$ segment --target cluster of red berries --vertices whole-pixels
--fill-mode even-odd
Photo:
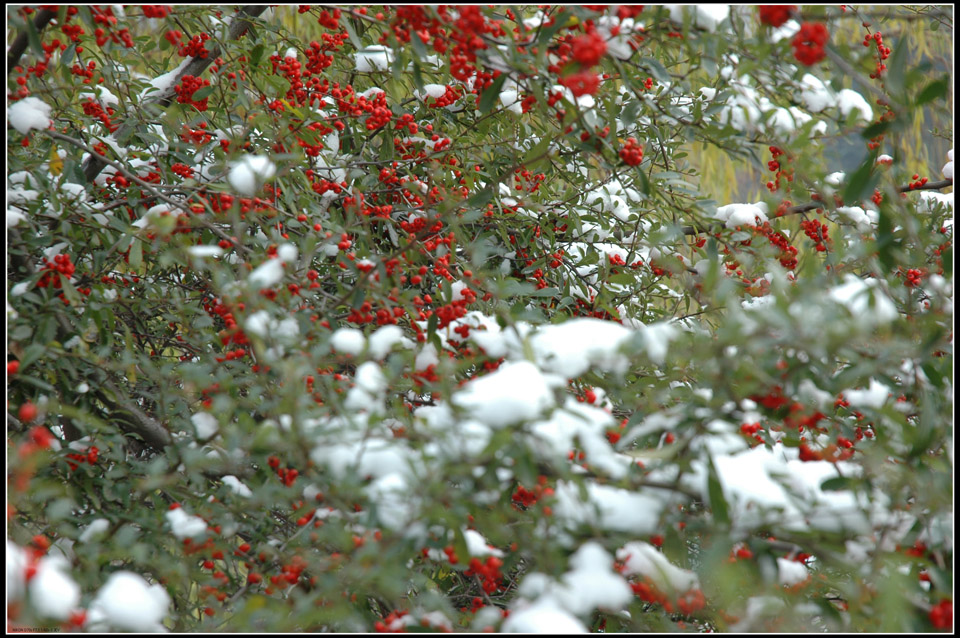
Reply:
[[[594,95],[599,87],[599,77],[594,73],[588,70],[583,70],[566,76],[559,79],[559,83],[569,89],[574,97],[579,97],[585,95]]]
[[[194,170],[188,166],[182,163],[175,163],[170,167],[172,172],[186,179],[192,178],[194,175]]]
[[[184,75],[180,84],[174,87],[177,97],[177,102],[183,104],[188,104],[193,106],[199,111],[206,111],[208,106],[208,98],[206,97],[199,101],[195,101],[193,98],[194,93],[203,87],[210,86],[209,80],[198,78],[191,75]]]
[[[204,43],[211,38],[208,33],[200,33],[192,38],[186,45],[181,45],[178,51],[179,57],[194,57],[204,59],[208,57],[209,53]]]
[[[794,50],[794,56],[798,61],[807,66],[812,66],[825,58],[826,54],[824,48],[829,36],[826,26],[822,23],[803,23],[791,43]]]
[[[452,105],[462,96],[462,91],[456,87],[447,85],[444,94],[432,100],[434,102],[426,104],[430,108],[440,108]]]
[[[286,487],[292,486],[299,474],[298,470],[290,468],[280,468],[280,459],[275,456],[270,456],[268,459],[268,465],[275,470],[278,476]]]
[[[96,446],[92,446],[87,449],[86,453],[69,453],[65,456],[69,459],[67,462],[71,471],[75,471],[81,463],[87,463],[91,465],[95,465],[98,459],[99,450]]]
[[[874,72],[870,74],[870,79],[875,79],[880,78],[887,67],[884,62],[891,54],[891,48],[883,45],[883,40],[881,32],[877,32],[872,35],[866,34],[862,43],[864,47],[870,47],[871,43],[875,43],[878,51],[878,61]]]
[[[113,123],[110,116],[115,113],[115,109],[108,107],[105,111],[100,103],[93,99],[89,99],[82,105],[85,115],[99,119],[110,132],[116,131],[119,127],[118,125]]]
[[[53,262],[44,259],[44,272],[40,279],[37,283],[37,287],[42,288],[52,286],[59,290],[62,286],[62,282],[61,278],[56,276],[58,273],[64,277],[69,279],[75,272],[75,266],[72,262],[70,256],[65,254],[55,255]]]
[[[588,68],[598,64],[607,51],[607,47],[605,42],[598,32],[594,30],[587,33],[574,39],[572,43],[572,52],[574,60],[581,65],[582,68]]]
[[[923,186],[929,181],[927,177],[920,178],[919,174],[914,174],[912,177],[912,181],[908,184],[907,188],[910,190],[921,188]]]
[[[624,146],[619,152],[619,156],[623,162],[630,166],[637,166],[643,161],[643,150],[635,138],[630,137]]]
[[[921,284],[923,279],[927,274],[925,269],[907,269],[904,274],[904,286],[911,288],[917,287]]]
[[[495,556],[488,556],[485,562],[481,562],[478,558],[471,558],[469,569],[464,572],[465,576],[477,575],[481,578],[483,591],[488,595],[495,593],[503,577],[500,568],[503,564],[502,560]]]
[[[824,252],[826,249],[825,242],[829,241],[827,225],[815,219],[810,220],[805,220],[800,222],[801,227],[809,238],[815,242],[815,249],[819,252]]]
[[[760,22],[773,27],[780,27],[790,19],[791,12],[796,9],[796,5],[767,5],[758,7]]]
[[[168,5],[143,5],[142,8],[144,17],[151,18],[165,18],[171,11],[171,7]]]

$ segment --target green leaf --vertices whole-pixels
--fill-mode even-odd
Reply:
[[[891,127],[891,123],[886,120],[869,125],[861,131],[861,136],[865,139],[872,139],[888,131]]]
[[[494,188],[488,185],[475,193],[466,201],[466,209],[479,209],[485,207],[493,198]]]
[[[902,103],[907,101],[904,99],[904,82],[906,71],[907,54],[911,47],[908,36],[904,36],[892,46],[893,52],[888,63],[888,68],[885,76],[887,88],[894,97]]]
[[[657,59],[649,57],[644,57],[640,59],[641,65],[645,66],[649,69],[651,74],[658,82],[665,83],[672,83],[672,78],[664,65]]]
[[[725,527],[730,525],[730,521],[729,510],[712,456],[709,456],[708,493],[710,505],[713,516],[717,523]]]
[[[196,101],[200,101],[209,96],[213,93],[216,87],[212,85],[210,86],[206,86],[194,92],[192,100]]]
[[[261,59],[264,52],[265,48],[263,44],[257,44],[253,49],[250,55],[250,63],[251,67],[256,67]]]
[[[21,370],[25,370],[29,365],[43,357],[46,351],[46,346],[43,344],[34,343],[25,348],[20,359]]]
[[[341,24],[345,29],[352,44],[358,51],[364,48],[361,41],[357,35],[353,25],[350,19],[341,20]]]
[[[851,489],[852,480],[848,477],[839,476],[828,479],[821,483],[820,488],[823,491],[838,491]]]
[[[895,269],[896,265],[896,260],[892,251],[894,243],[893,232],[893,222],[891,218],[889,210],[885,207],[881,207],[878,220],[878,228],[876,238],[876,247],[879,261],[887,272]]]
[[[865,161],[850,177],[846,188],[843,195],[843,199],[846,205],[853,205],[862,200],[864,196],[872,190],[877,180],[877,176],[875,172],[876,157],[876,153],[874,152],[869,154]]]
[[[77,290],[67,277],[61,274],[60,277],[62,284],[62,290],[67,300],[72,304],[79,304],[81,300],[79,292]]]
[[[920,93],[915,103],[918,106],[945,97],[949,89],[949,78],[945,76],[928,84]]]
[[[76,50],[76,44],[71,44],[61,55],[60,61],[62,67],[69,68],[75,56]]]
[[[25,29],[28,37],[28,41],[32,50],[39,56],[43,57],[45,53],[42,46],[38,31],[37,30],[32,19],[28,18],[25,22]]]
[[[493,80],[490,86],[484,89],[480,99],[479,110],[481,114],[485,114],[490,111],[498,98],[502,88],[509,74],[503,72],[500,76]]]
[[[141,241],[134,239],[130,247],[129,259],[128,260],[129,266],[133,269],[139,268],[143,261],[142,256],[143,255],[142,251],[143,249]]]
[[[521,161],[521,165],[528,168],[535,164],[538,160],[542,160],[546,158],[547,152],[553,140],[551,136],[547,136],[542,139],[531,149],[526,153]]]

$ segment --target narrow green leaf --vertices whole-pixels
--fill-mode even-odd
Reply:
[[[490,86],[484,89],[480,99],[479,110],[481,114],[485,114],[490,111],[498,98],[502,88],[508,76],[504,73],[495,79]]]
[[[844,202],[848,205],[855,205],[872,189],[876,179],[875,171],[876,157],[876,153],[870,153],[864,162],[854,172],[850,177],[846,188],[843,195]]]
[[[138,269],[142,263],[142,242],[138,240],[134,239],[130,247],[129,259],[128,260],[129,266],[133,269]]]
[[[945,76],[928,84],[920,93],[915,103],[918,106],[942,98],[946,96],[949,88],[949,79]]]
[[[712,456],[709,456],[708,493],[711,510],[714,518],[716,522],[723,526],[729,526],[730,522],[729,510]]]

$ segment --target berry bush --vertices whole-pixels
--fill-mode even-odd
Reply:
[[[45,5],[7,8],[8,629],[112,631],[555,631],[948,631],[952,628],[953,316],[952,8],[885,6],[361,6]],[[717,158],[756,177],[746,188],[707,178]]]

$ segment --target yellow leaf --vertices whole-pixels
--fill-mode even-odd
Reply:
[[[62,172],[63,166],[63,162],[58,153],[56,145],[54,143],[51,147],[49,162],[49,170],[51,174],[58,175]]]

